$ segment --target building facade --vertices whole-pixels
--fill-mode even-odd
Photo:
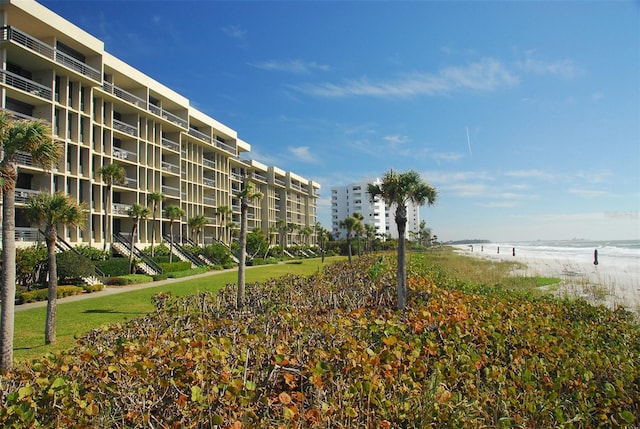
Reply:
[[[206,244],[218,240],[229,242],[231,223],[240,224],[240,201],[237,195],[248,179],[263,193],[264,198],[253,203],[249,211],[249,229],[260,228],[267,234],[281,219],[299,229],[315,226],[320,185],[296,174],[249,159],[251,146],[240,138],[236,131],[192,107],[188,100],[105,51],[104,43],[33,0],[0,0],[0,108],[18,118],[43,120],[51,125],[53,136],[63,147],[63,156],[52,171],[45,171],[35,165],[26,153],[19,158],[16,191],[16,241],[30,243],[36,240],[37,232],[27,221],[23,213],[24,205],[30,196],[38,192],[63,192],[89,207],[89,214],[84,228],[69,228],[59,231],[60,236],[73,245],[84,244],[100,247],[106,239],[103,223],[104,215],[112,217],[112,233],[128,233],[133,225],[127,210],[134,204],[148,205],[148,195],[159,191],[165,198],[158,216],[159,237],[169,232],[169,222],[162,207],[178,204],[186,213],[174,227],[182,239],[188,237],[187,220],[198,215],[205,215],[207,223],[200,235]],[[101,167],[114,163],[126,171],[126,184],[114,185],[110,207],[105,207],[106,186],[99,174]],[[138,244],[143,247],[150,243],[152,222],[140,222]]]
[[[387,206],[384,201],[378,198],[371,202],[367,190],[369,184],[381,184],[380,178],[365,180],[344,186],[331,188],[332,232],[335,238],[346,238],[346,230],[340,227],[340,222],[347,217],[359,213],[363,216],[362,224],[374,226],[377,236],[384,237],[398,238],[398,232],[395,220],[395,206]],[[407,221],[406,232],[418,232],[420,222],[419,207],[408,201],[407,206]]]

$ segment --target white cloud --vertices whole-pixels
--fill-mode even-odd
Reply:
[[[524,60],[517,62],[518,68],[526,72],[542,75],[554,75],[569,78],[573,77],[579,73],[579,69],[573,61],[565,59],[553,61],[543,61],[529,57]]]
[[[271,71],[279,71],[298,74],[304,74],[312,72],[314,70],[327,71],[331,68],[327,65],[321,64],[314,62],[310,62],[296,59],[296,60],[283,61],[269,60],[256,63],[248,63],[248,65],[259,69]]]
[[[410,140],[407,136],[399,135],[389,135],[382,138],[393,146],[398,146],[406,143]]]
[[[299,160],[305,162],[314,162],[316,161],[315,157],[311,154],[309,146],[300,146],[296,147],[290,146],[288,148],[289,152],[295,156]]]
[[[439,152],[435,152],[431,154],[431,157],[437,161],[446,161],[450,162],[458,160],[464,157],[464,154],[460,153],[452,152],[445,152],[447,153]]]
[[[587,189],[569,188],[568,192],[579,197],[584,198],[590,199],[603,197],[608,195],[608,192],[599,190]]]
[[[240,26],[236,25],[228,25],[221,28],[222,32],[232,39],[240,40],[244,40],[246,36],[247,32],[247,31],[241,28]]]
[[[456,90],[492,91],[504,87],[516,85],[520,80],[499,61],[492,58],[485,58],[477,62],[463,67],[447,67],[434,74],[426,72],[418,72],[404,75],[396,79],[384,81],[371,81],[366,77],[356,80],[348,80],[341,84],[330,83],[293,86],[296,90],[311,95],[325,97],[370,96],[394,96],[407,97],[421,95],[432,96],[446,94]]]

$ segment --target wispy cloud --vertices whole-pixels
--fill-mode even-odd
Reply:
[[[609,193],[605,191],[599,190],[587,189],[571,188],[567,190],[571,194],[576,195],[582,198],[590,199],[599,198],[609,195]]]
[[[464,154],[460,153],[452,152],[435,152],[431,154],[432,158],[437,161],[441,161],[452,162],[460,159],[464,157]]]
[[[229,37],[240,41],[244,40],[248,32],[238,25],[228,25],[221,28],[222,32]]]
[[[486,58],[462,67],[446,67],[436,73],[418,72],[403,75],[397,78],[388,80],[372,81],[365,77],[355,80],[348,80],[342,83],[333,83],[311,84],[292,86],[296,90],[311,95],[323,97],[372,96],[386,97],[393,96],[408,97],[422,95],[432,96],[445,94],[458,90],[492,91],[504,87],[516,85],[520,79],[501,62],[492,58]]]
[[[246,63],[249,65],[256,68],[264,70],[285,72],[297,74],[308,74],[315,70],[326,71],[330,71],[330,66],[310,61],[305,61],[296,59],[287,61],[270,60],[254,63]]]
[[[287,148],[291,154],[296,158],[301,161],[306,162],[315,162],[316,158],[312,154],[309,146],[299,146],[295,147],[291,146]]]
[[[545,61],[529,57],[525,59],[517,62],[517,67],[525,72],[541,75],[552,75],[567,78],[571,78],[577,75],[581,71],[573,61],[566,59],[551,61]]]

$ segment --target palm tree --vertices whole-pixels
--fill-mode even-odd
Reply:
[[[378,198],[382,198],[387,206],[395,206],[395,220],[398,231],[397,280],[398,310],[404,310],[406,303],[406,270],[405,237],[407,218],[407,209],[406,205],[409,201],[421,206],[425,204],[430,205],[434,204],[438,195],[437,190],[422,179],[416,171],[412,170],[402,173],[397,173],[393,170],[389,170],[383,177],[381,184],[368,184],[368,192],[372,203]]]
[[[313,229],[310,227],[306,226],[300,229],[300,234],[303,238],[304,244],[309,247],[310,247],[309,243],[309,239],[312,234],[313,234]]]
[[[279,218],[276,222],[276,228],[278,229],[280,237],[281,253],[281,258],[285,257],[284,256],[284,252],[286,251],[287,243],[287,231],[288,227],[285,219],[283,218]]]
[[[326,239],[330,236],[330,232],[324,228],[320,222],[317,222],[314,226],[316,236],[318,240],[318,244],[320,248],[322,260],[322,263],[324,263],[325,257],[325,243]]]
[[[352,263],[352,247],[351,249],[352,234],[354,230],[360,222],[358,218],[353,216],[348,216],[339,223],[340,228],[346,229],[347,235],[346,234],[348,253],[348,257],[349,263]]]
[[[148,207],[143,206],[139,204],[133,204],[127,213],[129,217],[133,220],[132,224],[132,228],[130,240],[130,251],[129,260],[130,274],[134,274],[134,265],[133,261],[135,241],[137,230],[139,225],[139,221],[147,219],[151,211]]]
[[[277,226],[270,226],[268,230],[268,237],[267,235],[268,242],[266,248],[265,255],[264,253],[263,259],[267,259],[270,250],[274,240],[274,236],[278,234],[278,230]]]
[[[362,222],[364,220],[364,216],[360,213],[359,212],[355,212],[352,216],[358,220],[358,222],[355,226],[353,230],[354,235],[356,239],[357,248],[357,252],[358,256],[361,256],[360,237],[365,231]]]
[[[220,221],[220,225],[223,225],[224,229],[220,231],[220,235],[218,240],[224,243],[228,241],[227,237],[226,222],[227,216],[231,215],[233,211],[228,205],[224,205],[217,208],[216,213],[218,217],[219,215]],[[224,233],[224,239],[223,236],[223,231]]]
[[[104,197],[104,205],[105,213],[103,221],[104,240],[103,245],[103,251],[106,251],[108,242],[111,243],[111,224],[109,221],[111,209],[110,208],[112,196],[112,191],[113,185],[122,185],[126,184],[126,173],[124,168],[116,164],[112,163],[102,167],[97,171],[106,185],[107,185]]]
[[[56,341],[56,322],[57,288],[58,282],[56,256],[57,225],[60,224],[66,227],[75,227],[84,224],[86,207],[84,204],[78,204],[68,195],[58,192],[53,195],[44,192],[40,192],[28,200],[25,210],[26,218],[32,223],[44,227],[44,232],[48,253],[48,297],[45,330],[45,343],[50,344]]]
[[[155,238],[156,232],[156,218],[159,205],[167,198],[160,192],[153,192],[147,195],[147,202],[152,204],[152,208],[151,209],[153,218],[152,221],[151,247],[151,257],[154,257]]]
[[[206,225],[207,221],[206,216],[202,215],[197,215],[189,219],[187,223],[191,231],[192,236],[195,235],[196,239],[195,241],[198,246],[199,242],[199,239],[202,228]]]
[[[58,161],[61,155],[61,147],[52,140],[52,132],[49,126],[40,120],[31,121],[23,120],[17,120],[5,111],[0,111],[0,174],[3,203],[2,210],[2,281],[0,331],[0,373],[6,373],[12,368],[13,358],[14,312],[16,284],[15,211],[15,188],[18,175],[18,167],[17,160],[20,152],[25,152],[30,155],[34,163],[41,165],[44,169],[49,169]]]
[[[170,247],[169,262],[172,263],[173,255],[173,249],[174,241],[173,228],[174,222],[184,216],[185,212],[180,206],[176,205],[170,205],[165,208],[166,215],[170,221]]]
[[[373,249],[373,241],[375,240],[376,236],[376,227],[370,224],[366,224],[365,226],[365,230],[366,242],[365,251],[367,251],[371,252]]]
[[[256,189],[250,182],[246,182],[246,176],[245,178],[245,183],[242,190],[238,195],[240,199],[241,216],[240,229],[240,249],[238,275],[238,285],[236,301],[236,308],[238,309],[242,308],[244,299],[245,289],[245,276],[246,254],[247,230],[247,223],[249,204],[254,200],[260,200],[264,195]]]

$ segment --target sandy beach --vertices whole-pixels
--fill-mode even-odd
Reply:
[[[640,267],[635,263],[623,263],[610,261],[604,256],[599,258],[599,265],[594,265],[592,256],[581,258],[562,258],[557,256],[534,254],[515,247],[515,257],[513,253],[513,247],[501,247],[499,253],[496,245],[487,245],[460,245],[454,246],[460,254],[491,260],[502,261],[517,261],[525,264],[526,268],[515,270],[514,275],[556,277],[561,278],[562,282],[559,289],[553,292],[559,295],[564,296],[582,297],[595,304],[603,304],[610,308],[621,306],[640,314]]]

